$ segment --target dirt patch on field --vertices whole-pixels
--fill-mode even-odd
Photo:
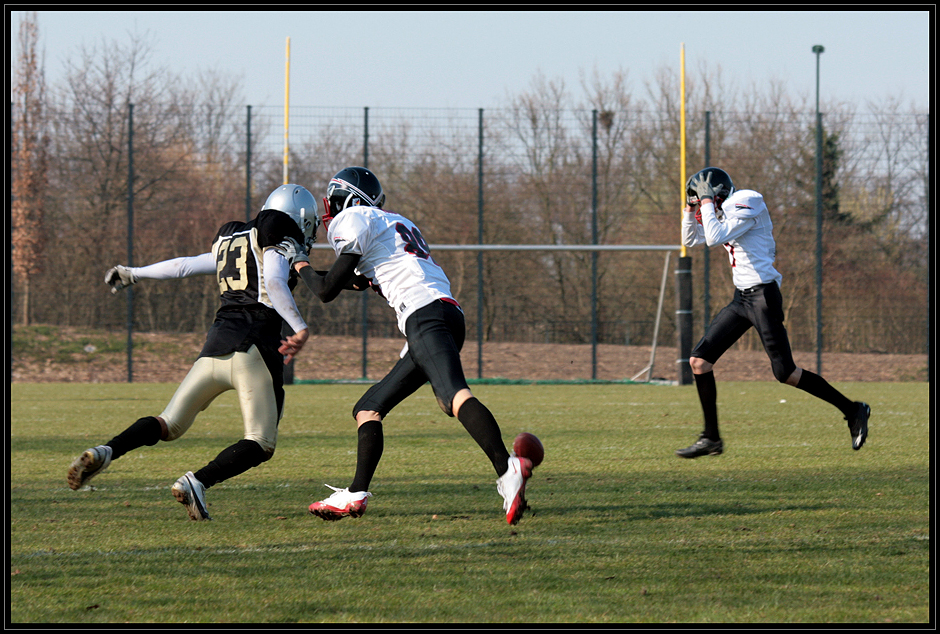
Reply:
[[[81,331],[73,328],[14,329],[11,382],[125,382],[128,378],[128,356],[126,352],[126,333]],[[482,378],[516,380],[591,380],[594,363],[591,345],[485,343],[482,348]],[[178,383],[183,379],[201,349],[204,334],[135,333],[132,360],[133,381]],[[864,354],[826,353],[822,359],[822,374],[831,382],[873,381],[888,382],[927,381],[928,355]],[[363,378],[363,341],[359,337],[312,337],[293,366],[296,380],[354,380]],[[657,347],[654,358],[650,346],[599,345],[596,352],[596,378],[600,380],[660,379],[670,381],[677,380],[676,348]],[[716,365],[716,377],[723,381],[774,381],[770,364],[763,350],[730,350]],[[405,340],[401,339],[370,339],[366,342],[367,362],[364,376],[377,381],[396,363]],[[462,354],[466,376],[471,379],[480,378],[477,342],[468,340]],[[816,353],[798,351],[794,356],[799,366],[816,371]]]

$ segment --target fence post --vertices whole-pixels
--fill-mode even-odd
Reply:
[[[483,360],[482,356],[483,336],[483,303],[484,299],[483,286],[483,250],[478,250],[477,255],[477,379],[483,379]],[[478,126],[478,242],[481,246],[484,241],[484,224],[483,217],[484,205],[483,198],[484,194],[483,157],[484,138],[483,123],[484,110],[480,107]]]
[[[362,335],[362,379],[367,379],[368,357],[368,292],[362,292],[361,307]],[[368,168],[368,140],[369,136],[368,115],[369,108],[365,106],[364,111],[363,159],[363,167]]]
[[[704,329],[706,332],[711,322],[710,313],[710,249],[706,243],[703,250],[703,311]],[[710,111],[705,111],[705,135],[704,158],[704,167],[710,167]]]
[[[246,118],[246,158],[245,165],[246,185],[245,204],[246,222],[249,222],[251,218],[251,112],[252,106],[248,104]]]
[[[591,332],[592,354],[592,380],[597,380],[597,341],[598,337],[597,292],[598,251],[594,249],[591,253],[591,275],[592,279],[591,294]],[[597,197],[597,132],[598,112],[595,108],[592,112],[592,204],[591,208],[592,214],[592,245],[597,246],[598,242]]]
[[[816,270],[815,274],[816,282],[816,373],[822,375],[822,358],[823,338],[822,305],[823,301],[822,290],[822,150],[822,116],[817,107],[816,120],[816,259]]]
[[[133,114],[134,104],[128,103],[128,169],[127,202],[127,266],[132,267],[134,262],[133,253],[133,202],[134,198],[133,185],[134,178],[133,163]],[[127,324],[127,383],[133,382],[133,323],[134,319],[133,296],[133,287],[129,286],[126,290]]]

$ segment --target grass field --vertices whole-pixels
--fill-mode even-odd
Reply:
[[[71,492],[64,479],[70,461],[86,448],[104,442],[141,416],[159,414],[176,386],[160,384],[12,384],[10,436],[9,623],[503,623],[832,623],[925,624],[930,622],[930,436],[927,383],[837,384],[849,395],[872,404],[869,442],[859,453],[852,450],[846,425],[837,410],[794,389],[774,383],[718,383],[726,454],[682,461],[672,451],[693,442],[701,427],[694,387],[635,385],[478,385],[472,390],[498,416],[507,445],[520,430],[534,431],[546,446],[546,457],[527,487],[530,510],[516,527],[506,525],[491,466],[457,421],[441,414],[428,387],[404,403],[386,420],[386,451],[373,483],[369,510],[362,518],[326,523],[306,513],[308,504],[331,493],[323,484],[347,486],[355,466],[355,429],[349,412],[363,385],[290,385],[276,454],[270,462],[207,491],[212,522],[192,522],[168,489],[184,471],[197,469],[242,435],[240,412],[233,392],[218,398],[181,440],[143,448],[116,461],[87,488]]]

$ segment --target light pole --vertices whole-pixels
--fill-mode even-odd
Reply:
[[[822,374],[822,150],[822,121],[819,109],[819,78],[820,56],[824,51],[823,45],[814,45],[812,51],[816,56],[816,338],[817,374]]]

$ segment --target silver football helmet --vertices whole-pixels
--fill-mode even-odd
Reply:
[[[283,212],[292,218],[300,228],[305,238],[305,245],[308,249],[316,240],[316,235],[320,222],[320,218],[316,201],[312,194],[305,187],[295,184],[285,184],[274,190],[268,197],[261,210],[275,210]]]

